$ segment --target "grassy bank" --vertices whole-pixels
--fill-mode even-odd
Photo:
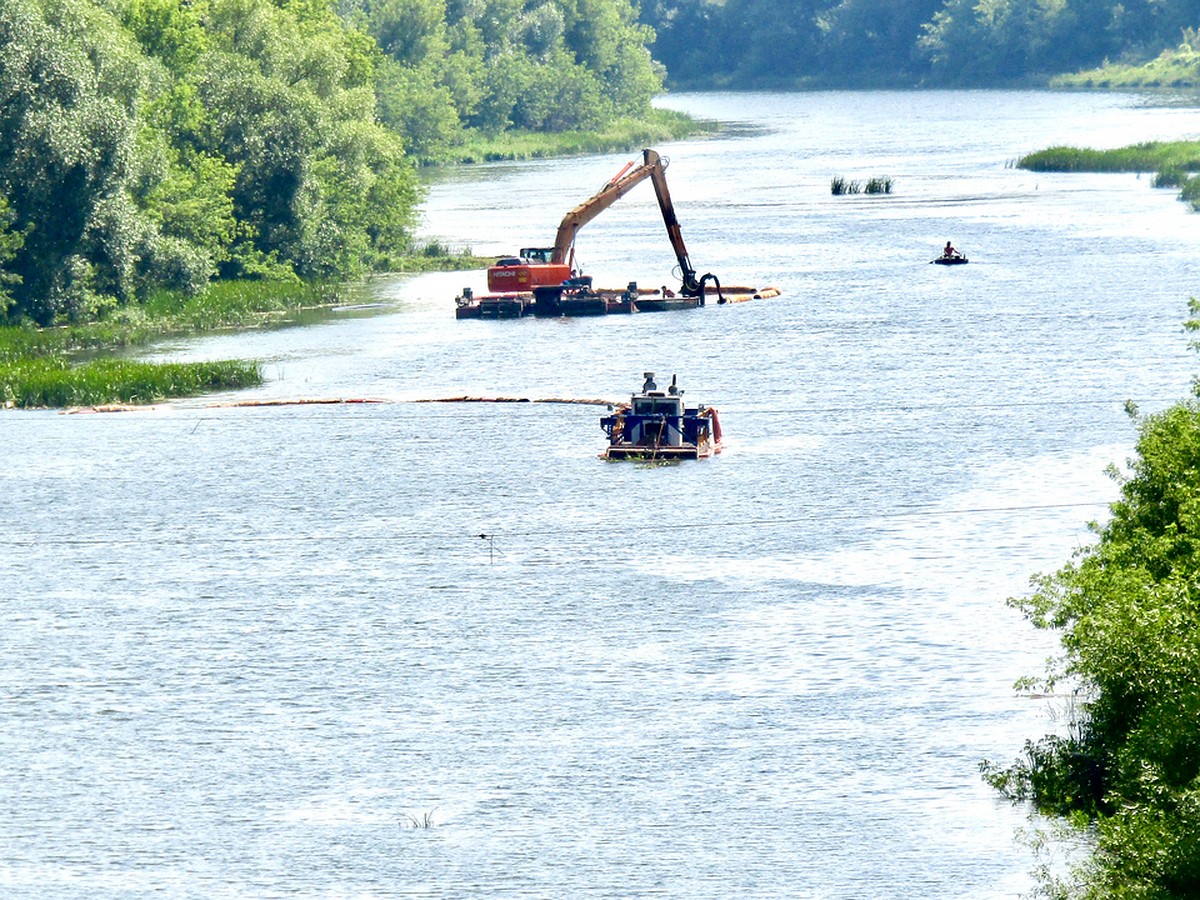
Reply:
[[[275,321],[302,309],[331,305],[345,300],[345,289],[337,286],[263,282],[226,282],[213,284],[204,294],[189,299],[166,291],[150,296],[145,303],[117,308],[98,321],[40,329],[29,325],[0,326],[0,404],[10,407],[57,407],[119,403],[148,403],[170,397],[191,396],[210,391],[235,389],[262,383],[260,365],[249,361],[225,360],[191,363],[149,363],[100,355],[141,345],[165,336],[234,327],[250,327]]]
[[[491,161],[544,158],[635,150],[672,140],[714,132],[717,127],[715,123],[696,120],[682,113],[670,110],[656,109],[648,119],[622,119],[599,131],[589,132],[572,131],[559,133],[527,132],[509,132],[492,138],[477,132],[469,134],[465,143],[452,149],[450,158],[427,161],[434,163],[473,163]]]
[[[1076,73],[1055,76],[1050,82],[1051,87],[1122,89],[1145,88],[1189,88],[1200,86],[1200,54],[1185,44],[1176,49],[1165,51],[1155,59],[1141,65],[1108,64],[1099,68]]]
[[[1152,183],[1154,187],[1179,188],[1179,199],[1190,204],[1193,209],[1200,210],[1200,178],[1193,173],[1200,172],[1200,141],[1176,141],[1172,142],[1149,142],[1108,150],[1060,146],[1050,148],[1027,155],[1016,161],[1019,168],[1043,172],[1117,172],[1156,173]]]
[[[258,364],[232,360],[192,363],[149,363],[118,359],[101,359],[75,364],[62,357],[52,357],[0,362],[0,387],[6,405],[22,408],[91,406],[114,403],[144,404],[170,397],[190,396],[210,391],[232,389],[260,384],[263,376]]]
[[[1062,146],[1051,147],[1022,157],[1016,162],[1019,168],[1044,172],[1159,172],[1172,170],[1189,171],[1200,171],[1200,141],[1176,141],[1172,142],[1148,142],[1107,150]]]
[[[145,345],[159,338],[231,328],[249,328],[284,322],[304,310],[332,307],[352,300],[356,291],[352,286],[290,282],[244,281],[213,283],[202,295],[191,297],[162,290],[137,303],[110,310],[100,320],[39,329],[29,324],[0,326],[0,407],[61,407],[122,403],[139,404],[261,384],[261,368],[256,362],[231,360],[191,363],[149,363],[111,357],[114,352]],[[469,251],[455,252],[433,242],[410,256],[395,261],[396,271],[411,273],[480,268],[495,260],[475,257]]]

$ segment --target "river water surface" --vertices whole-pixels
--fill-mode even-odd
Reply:
[[[1012,760],[1024,742],[1056,728],[1061,703],[1013,693],[1057,646],[1004,604],[1034,575],[1062,565],[1116,493],[1103,468],[1129,456],[1135,435],[1124,401],[1151,412],[1186,394],[1196,365],[1181,325],[1200,273],[1200,227],[1185,206],[1138,175],[1040,175],[1009,167],[1017,155],[1057,143],[1103,146],[1200,135],[1200,110],[1131,94],[870,93],[671,95],[664,104],[728,124],[721,136],[660,146],[692,261],[727,284],[778,285],[781,298],[683,312],[575,320],[455,321],[453,297],[464,285],[483,290],[482,273],[383,278],[364,288],[364,302],[309,326],[177,340],[153,356],[262,358],[269,383],[251,391],[117,415],[0,414],[5,463],[0,473],[0,893],[7,897],[609,897],[1014,898],[1030,890],[1031,853],[1013,839],[1030,814],[997,798],[979,779],[980,759]],[[628,155],[469,167],[436,174],[427,206],[426,235],[495,255],[550,241],[562,213],[598,188]],[[417,404],[413,400],[461,395],[621,400],[648,370],[720,410],[728,449],[714,460],[658,467],[601,462],[603,407],[559,404]],[[671,283],[673,260],[648,186],[637,189],[579,234],[578,257],[600,285]],[[382,404],[232,408],[213,401],[372,397]],[[831,177],[894,179],[891,196],[831,196]],[[928,264],[948,238],[972,259],[962,268]]]

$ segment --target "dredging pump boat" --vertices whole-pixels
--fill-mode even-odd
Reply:
[[[675,375],[666,391],[658,391],[653,372],[646,372],[641,392],[633,394],[629,403],[620,405],[609,415],[601,418],[600,424],[609,437],[609,445],[602,455],[607,459],[672,460],[705,458],[720,452],[722,436],[717,410],[707,406],[686,407],[683,400],[683,391],[678,388]]]

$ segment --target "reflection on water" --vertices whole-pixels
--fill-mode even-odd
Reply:
[[[977,777],[980,758],[1006,759],[1053,725],[1042,702],[1012,695],[1013,680],[1037,671],[1055,645],[1003,604],[1036,573],[1062,564],[1115,493],[1102,468],[1127,456],[1134,436],[1123,401],[1153,410],[1186,393],[1193,366],[1180,325],[1195,283],[1198,240],[1185,207],[1135,176],[1040,176],[1006,167],[1020,153],[1054,143],[1105,144],[1195,134],[1200,113],[1117,96],[960,93],[673,96],[667,104],[753,127],[666,147],[672,191],[696,267],[732,282],[779,285],[782,298],[673,314],[552,321],[454,321],[453,296],[481,272],[380,279],[368,293],[384,310],[342,310],[310,326],[175,341],[170,355],[261,357],[271,381],[236,398],[372,397],[385,404],[224,408],[199,399],[121,416],[4,415],[0,575],[3,579],[0,877],[10,897],[180,895],[1014,897],[1029,889],[1030,858],[1011,838],[1028,813],[999,802]],[[495,253],[550,237],[561,215],[621,165],[619,156],[456,169],[432,188],[425,225],[431,237]],[[601,462],[600,407],[547,404],[412,404],[411,399],[465,395],[622,399],[648,371],[678,374],[691,394],[721,408],[729,449],[705,463],[651,467]],[[580,233],[579,251],[600,283],[669,280],[673,261],[649,190],[631,194]],[[831,176],[894,178],[892,197],[833,198]],[[948,237],[973,260],[953,270],[927,264]]]

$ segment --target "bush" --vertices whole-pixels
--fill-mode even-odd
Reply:
[[[1200,897],[1200,669],[1200,404],[1193,400],[1141,419],[1135,456],[1127,473],[1112,472],[1121,481],[1121,499],[1112,505],[1109,523],[1093,527],[1099,539],[1053,576],[1037,578],[1033,595],[1014,602],[1037,627],[1062,629],[1063,654],[1046,677],[1047,687],[1068,678],[1086,688],[1089,696],[1069,737],[1050,736],[1026,745],[1025,758],[1006,770],[984,763],[984,778],[1008,797],[1033,800],[1042,810],[1085,815],[1095,821],[1097,849],[1093,865],[1080,872],[1077,897]],[[1192,320],[1186,327],[1200,331],[1200,321]],[[1200,304],[1192,300],[1192,314],[1200,313]]]

